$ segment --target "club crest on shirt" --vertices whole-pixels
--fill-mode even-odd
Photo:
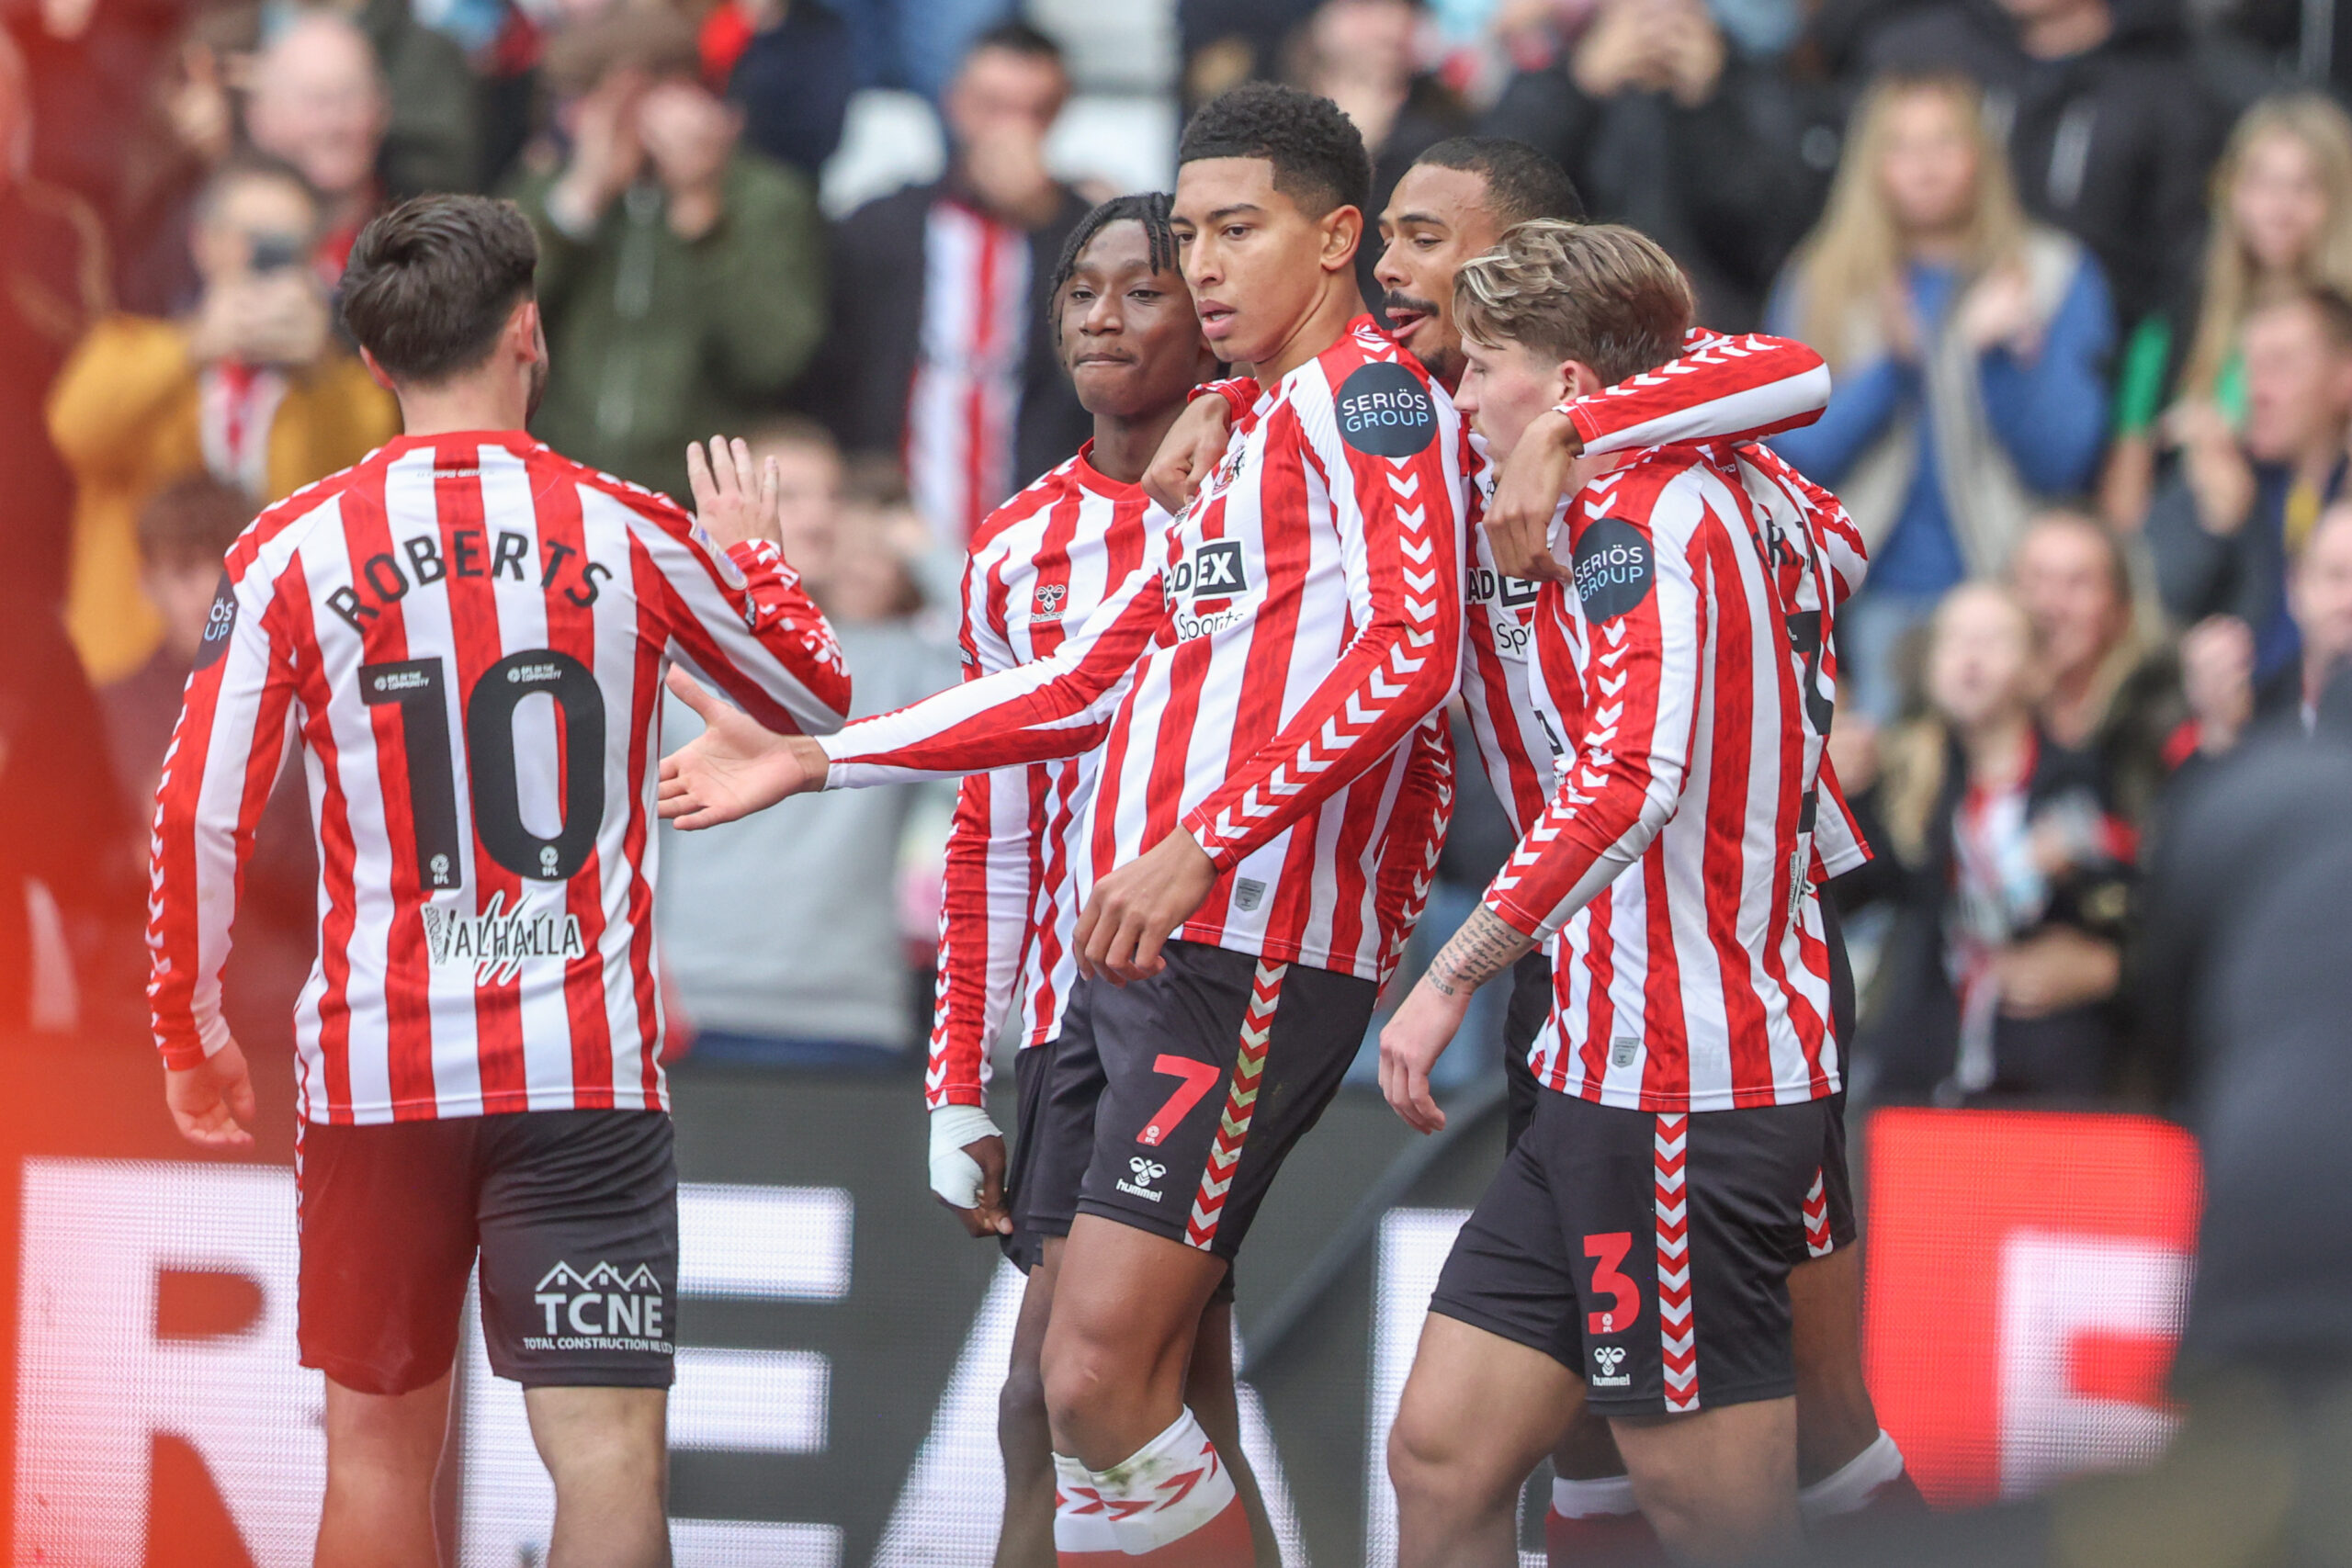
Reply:
[[[1652,592],[1655,578],[1652,543],[1631,525],[1616,517],[1601,517],[1589,525],[1576,543],[1572,567],[1575,584],[1588,620],[1603,621],[1619,617],[1641,604]]]
[[[477,914],[430,902],[420,906],[430,962],[435,968],[463,967],[473,969],[475,986],[503,984],[514,978],[526,961],[546,958],[568,960],[585,955],[578,917],[555,911],[505,910],[503,891],[493,896],[487,908]]]
[[[232,581],[224,570],[208,615],[204,630],[193,664],[193,670],[200,671],[216,662],[226,651],[237,619],[238,604]]]
[[[1437,417],[1430,394],[1410,371],[1394,362],[1377,361],[1361,366],[1343,380],[1334,400],[1334,412],[1342,442],[1359,451],[1384,457],[1406,457],[1425,450],[1437,433]]]

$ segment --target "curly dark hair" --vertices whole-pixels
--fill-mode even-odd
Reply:
[[[1119,196],[1101,204],[1090,211],[1070,232],[1062,248],[1051,276],[1047,299],[1057,301],[1086,246],[1111,223],[1131,220],[1141,224],[1147,237],[1149,264],[1154,271],[1173,270],[1178,265],[1176,242],[1170,225],[1170,197],[1166,192],[1147,192]]]
[[[1205,159],[1233,157],[1264,159],[1272,164],[1272,184],[1308,214],[1318,218],[1343,205],[1364,210],[1370,203],[1371,164],[1361,134],[1351,120],[1330,100],[1285,85],[1258,82],[1238,86],[1200,107],[1186,126],[1179,147],[1179,164]]]

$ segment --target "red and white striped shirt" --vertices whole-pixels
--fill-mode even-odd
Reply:
[[[1012,492],[1015,431],[1028,336],[1030,238],[1025,231],[951,197],[933,203],[924,228],[924,283],[915,368],[910,388],[902,457],[912,501],[946,544],[961,549],[991,509]]]
[[[1082,754],[965,776],[947,846],[934,1015],[925,1087],[928,1105],[983,1104],[990,1043],[1019,994],[1023,1047],[1054,1038],[1076,971],[1072,935],[1078,912],[1075,829],[1092,795],[1100,754],[1091,747]],[[1167,515],[1138,486],[1111,480],[1091,466],[1091,443],[1075,457],[1046,474],[989,515],[974,539],[964,579],[961,639],[967,681],[1050,657],[1106,598],[1164,549]]]
[[[1814,422],[1827,402],[1831,378],[1821,355],[1801,343],[1757,334],[1728,336],[1693,328],[1686,336],[1680,358],[1563,406],[1590,456],[1615,454],[1667,443],[1703,440],[1747,442]],[[1484,528],[1473,527],[1462,680],[1463,700],[1487,777],[1515,833],[1523,833],[1552,794],[1567,735],[1545,731],[1545,716],[1529,697],[1528,669],[1538,584],[1498,572]],[[1473,436],[1474,510],[1482,514],[1496,479],[1482,440]]]
[[[1173,525],[1159,558],[1131,578],[1047,659],[962,685],[900,712],[859,722],[825,742],[835,786],[957,773],[1080,753],[1107,718],[1097,791],[1080,828],[1080,901],[1095,878],[1182,829],[1199,841],[1221,874],[1205,904],[1179,931],[1187,940],[1377,979],[1408,913],[1385,856],[1417,748],[1405,744],[1452,692],[1458,663],[1466,480],[1453,406],[1365,316],[1330,347],[1265,392],[1235,425],[1224,461]]]
[[[1814,883],[1818,776],[1836,686],[1827,649],[1837,602],[1862,575],[1861,542],[1840,510],[1810,517],[1783,466],[1727,446],[1656,448],[1587,486],[1569,505],[1566,527],[1577,595],[1546,582],[1535,623],[1534,701],[1574,723],[1577,739],[1555,795],[1488,891],[1487,907],[1517,930],[1555,941],[1554,1008],[1530,1057],[1542,1083],[1602,1103],[1666,1113],[1800,1101],[1835,1092],[1841,1078],[1830,1033],[1828,966]]]
[[[322,874],[320,955],[296,1009],[300,1112],[313,1122],[371,1122],[549,1109],[664,1107],[651,923],[662,679],[668,660],[684,663],[767,727],[785,731],[837,727],[851,688],[831,630],[773,546],[718,551],[687,515],[665,499],[572,463],[517,432],[403,437],[266,511],[234,545],[160,784],[153,846],[151,1005],[160,1050],[173,1067],[194,1066],[228,1040],[219,998],[241,868],[282,759],[298,743],[308,779]]]

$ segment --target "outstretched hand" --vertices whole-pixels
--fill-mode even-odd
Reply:
[[[705,732],[662,760],[658,788],[659,816],[684,829],[699,829],[736,820],[792,795],[823,788],[831,762],[816,741],[805,736],[776,734],[710,693],[682,670],[673,669],[666,679],[669,690],[704,720]]]
[[[747,442],[715,434],[707,446],[690,441],[687,447],[688,476],[697,518],[722,549],[755,538],[781,546],[781,475],[777,460],[772,456],[755,468]]]

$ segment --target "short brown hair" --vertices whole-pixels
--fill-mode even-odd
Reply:
[[[208,564],[217,566],[257,513],[254,502],[243,491],[205,472],[177,479],[153,496],[139,512],[135,530],[142,556],[149,566],[175,569]]]
[[[354,337],[395,381],[432,383],[478,366],[488,355],[514,307],[530,295],[538,252],[529,221],[512,202],[474,196],[435,195],[408,200],[370,220],[353,247],[342,281],[342,315]]]
[[[1696,310],[1691,290],[1680,269],[1656,243],[1631,228],[1536,219],[1508,230],[1497,248],[1463,265],[1455,283],[1455,318],[1464,335],[1483,344],[1516,343],[1557,361],[1579,361],[1611,385],[1674,358]]]

